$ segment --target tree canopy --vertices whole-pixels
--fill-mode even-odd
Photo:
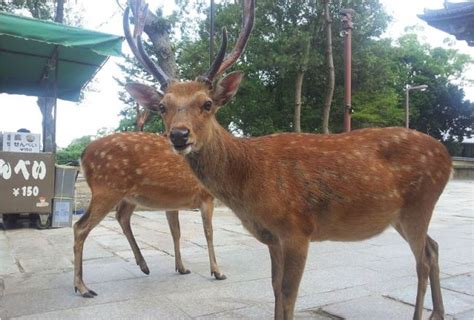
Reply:
[[[398,39],[380,39],[390,19],[378,0],[371,0],[356,2],[333,0],[331,4],[335,74],[336,78],[332,112],[330,116],[329,130],[334,133],[342,131],[343,100],[344,88],[343,45],[339,15],[340,8],[350,7],[355,10],[353,38],[353,71],[352,75],[353,99],[352,128],[395,126],[404,125],[405,85],[427,84],[429,88],[424,92],[410,92],[411,126],[444,141],[462,141],[464,136],[469,136],[473,128],[474,104],[465,100],[463,91],[458,85],[464,71],[473,61],[471,57],[459,53],[454,49],[433,48],[416,37],[420,30],[410,29]],[[218,112],[219,122],[230,130],[245,135],[257,136],[276,132],[293,131],[294,83],[306,44],[309,39],[310,47],[308,63],[302,90],[301,129],[305,132],[321,132],[326,77],[324,52],[325,48],[323,6],[319,1],[303,0],[294,1],[274,0],[259,0],[257,4],[254,29],[243,55],[231,70],[240,70],[244,72],[245,78],[235,99]],[[207,69],[209,40],[208,19],[189,21],[189,6],[184,6],[172,16],[172,30],[176,30],[174,44],[181,79],[193,79]],[[241,21],[241,4],[237,1],[224,1],[216,6],[216,31],[226,26],[231,45],[240,31]],[[134,108],[127,95],[121,96],[130,106],[124,110],[124,123],[134,121]],[[142,77],[144,71],[129,66],[123,70],[137,79]],[[157,116],[145,129],[150,130],[163,130]],[[201,3],[192,8],[198,11],[200,17],[207,17],[207,7]],[[122,130],[128,126],[121,125]]]

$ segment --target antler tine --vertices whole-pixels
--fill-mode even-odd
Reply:
[[[147,68],[146,67],[143,61],[140,56],[140,54],[137,47],[134,38],[132,36],[130,31],[129,20],[130,7],[127,6],[124,13],[123,20],[123,25],[125,37],[133,54],[145,68]],[[147,71],[149,71],[148,68]]]
[[[221,45],[219,51],[214,60],[209,70],[204,74],[203,79],[203,80],[208,82],[211,83],[215,76],[225,56],[225,54],[227,46],[227,33],[225,27],[222,30],[222,40]]]
[[[148,5],[142,6],[140,0],[137,4],[135,15],[135,23],[134,36],[131,35],[129,24],[129,18],[130,8],[129,6],[125,9],[123,21],[123,26],[126,39],[133,53],[145,69],[157,79],[163,89],[166,88],[170,80],[163,70],[151,60],[145,51],[143,45],[141,38],[141,34],[144,28],[145,21]]]
[[[146,17],[148,10],[148,3],[143,6],[141,1],[137,1],[136,3],[137,5],[134,16],[134,26],[135,24],[134,32],[133,36],[135,39],[143,33],[144,28],[146,21]]]
[[[219,76],[232,65],[236,62],[243,52],[253,27],[254,22],[255,0],[244,0],[243,19],[243,26],[238,39],[231,53],[227,55],[219,67],[213,78],[209,78],[210,81],[212,81],[214,77],[218,77]],[[210,73],[210,69],[208,73]]]
[[[139,51],[142,58],[146,66],[157,80],[158,80],[164,90],[166,88],[170,81],[170,79],[164,72],[161,68],[161,67],[157,65],[150,59],[145,51],[141,38],[141,36],[137,36],[138,51]]]

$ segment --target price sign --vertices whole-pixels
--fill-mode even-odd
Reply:
[[[51,201],[53,197],[54,189],[54,156],[49,153],[26,153],[0,152],[0,213],[14,213],[27,212],[36,213],[51,212]]]

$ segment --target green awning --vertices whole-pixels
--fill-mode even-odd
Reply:
[[[46,81],[42,80],[46,74],[48,79],[55,79],[54,65],[47,68],[51,58],[56,54],[58,58],[57,83],[57,98],[72,101],[78,101],[82,89],[93,77],[109,56],[120,56],[123,37],[67,26],[61,24],[4,13],[0,11],[0,93],[7,93],[37,96],[51,95],[45,87]]]

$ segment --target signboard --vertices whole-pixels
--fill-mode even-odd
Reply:
[[[50,153],[30,153],[0,152],[0,213],[50,213],[52,206],[52,200],[54,193],[54,186],[55,162],[54,155]]]
[[[3,151],[16,152],[32,152],[36,153],[40,152],[40,134],[27,133],[23,132],[3,132]]]

